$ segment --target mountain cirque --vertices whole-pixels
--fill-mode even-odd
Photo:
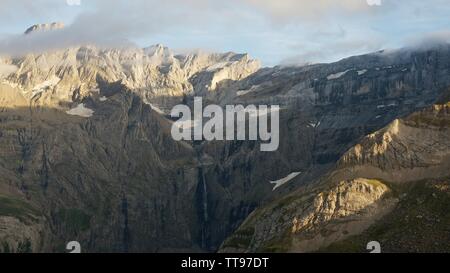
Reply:
[[[147,48],[100,49],[92,46],[80,47],[16,58],[2,57],[0,63],[0,250],[18,252],[65,252],[65,243],[75,240],[80,242],[84,252],[287,251],[349,251],[364,252],[367,241],[380,240],[387,251],[448,251],[448,158],[450,151],[448,133],[448,88],[450,84],[450,46],[444,45],[425,50],[408,49],[357,56],[334,63],[295,67],[260,68],[260,64],[245,54],[221,54],[197,53],[177,55],[160,45]],[[259,152],[259,143],[248,141],[206,142],[185,143],[173,141],[170,134],[171,121],[166,115],[174,105],[181,103],[191,105],[193,96],[202,96],[207,103],[226,104],[277,104],[281,106],[280,149],[272,153]],[[275,190],[271,182],[292,176]],[[430,237],[440,241],[430,243],[424,239],[434,226]],[[411,228],[405,233],[405,222]]]

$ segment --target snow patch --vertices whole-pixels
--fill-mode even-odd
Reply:
[[[257,90],[259,86],[260,85],[253,85],[249,90],[245,90],[239,91],[236,93],[238,97],[239,96],[243,96],[253,92]]]
[[[387,105],[378,105],[377,107],[378,109],[382,109],[390,107],[396,107],[399,105],[396,103],[391,103]]]
[[[108,100],[105,96],[102,96],[102,97],[98,99],[102,102],[104,102]]]
[[[346,73],[350,71],[351,70],[347,70],[345,71],[333,74],[328,75],[327,78],[329,80],[334,80],[340,78],[346,74]]]
[[[358,75],[359,76],[363,75],[369,71],[366,69],[364,69],[362,70],[357,71]]]
[[[164,115],[165,115],[164,111],[162,110],[158,107],[150,103],[149,104],[153,110],[159,114]]]
[[[248,90],[244,91],[239,91],[237,92],[237,96],[243,96],[247,94],[253,92],[251,90]]]
[[[79,104],[78,105],[78,106],[70,110],[66,111],[66,113],[70,115],[83,117],[87,118],[92,117],[92,116],[94,113],[94,111],[86,107],[85,107],[83,103]]]
[[[229,62],[221,62],[216,64],[215,64],[211,66],[206,69],[207,72],[213,72],[224,68],[230,64]]]
[[[310,127],[314,128],[318,128],[321,124],[320,120],[319,122],[311,122],[307,125]]]
[[[39,94],[42,93],[55,86],[59,83],[61,79],[56,76],[52,76],[49,80],[43,82],[35,86],[32,90],[32,97],[34,97]]]
[[[287,183],[302,173],[300,172],[295,172],[290,174],[286,177],[276,181],[270,181],[270,183],[275,185],[273,189],[273,191]]]

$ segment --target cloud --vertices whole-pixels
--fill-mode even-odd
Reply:
[[[210,0],[82,0],[80,6],[67,5],[67,0],[0,0],[0,33],[10,33],[0,38],[0,53],[20,55],[30,52],[38,52],[63,48],[85,44],[93,44],[106,47],[128,45],[133,41],[143,46],[153,43],[167,43],[169,47],[188,48],[207,48],[211,51],[246,51],[272,65],[291,56],[307,61],[326,61],[350,55],[362,53],[388,46],[395,47],[411,43],[404,38],[417,33],[427,33],[444,28],[450,24],[448,0],[382,0],[379,6],[379,0],[230,0],[226,1]],[[31,25],[38,23],[49,23],[56,21],[64,21],[66,29],[24,36],[23,31]]]
[[[18,55],[30,52],[38,52],[86,44],[95,44],[100,46],[113,47],[128,44],[132,41],[144,37],[151,37],[171,30],[175,28],[181,32],[188,32],[197,29],[208,29],[208,23],[217,24],[228,16],[236,19],[236,14],[232,14],[228,8],[224,8],[230,4],[219,1],[199,0],[167,0],[163,1],[155,0],[135,0],[131,1],[119,0],[114,1],[106,0],[81,1],[82,10],[74,17],[73,21],[62,30],[38,33],[25,36],[21,34],[7,35],[0,42],[0,53]],[[50,11],[56,12],[65,5],[65,13],[69,12],[73,7],[67,4],[65,0],[58,1],[54,0],[21,1],[2,0],[0,7],[0,21],[2,15],[15,14],[9,19],[27,18],[27,16],[38,18],[54,18]],[[238,23],[227,19],[223,23],[231,25]],[[49,21],[32,23],[49,23]]]
[[[207,37],[229,37],[233,39],[232,34],[249,33],[256,30],[251,28],[258,23],[264,27],[270,27],[273,34],[279,30],[279,26],[267,26],[267,22],[277,20],[294,20],[298,22],[303,22],[305,18],[309,20],[315,16],[328,14],[332,12],[360,12],[369,10],[367,3],[362,0],[299,0],[236,0],[222,1],[200,0],[135,0],[131,1],[121,0],[99,0],[81,1],[81,6],[74,6],[68,5],[66,0],[1,0],[0,5],[0,24],[6,18],[15,22],[20,22],[25,19],[34,22],[22,27],[24,31],[29,25],[36,23],[50,23],[44,18],[58,18],[56,13],[67,14],[73,17],[72,22],[66,22],[66,29],[26,36],[21,34],[9,35],[4,39],[0,40],[0,53],[15,55],[21,55],[30,52],[39,52],[86,44],[94,44],[107,47],[113,47],[120,46],[145,37],[153,37],[166,33],[178,33],[182,38],[187,33],[204,32],[206,36],[196,36],[206,41],[205,45],[195,45],[199,47],[207,47],[207,42]],[[225,41],[230,44],[237,42]]]
[[[417,35],[407,37],[404,41],[404,44],[406,44],[410,47],[413,48],[428,49],[433,47],[437,45],[450,43],[450,30],[442,30],[438,31],[435,31],[423,34],[415,34]]]
[[[16,66],[2,63],[0,61],[0,79],[5,76],[9,76],[7,75],[14,73],[18,68]]]
[[[35,19],[39,16],[45,16],[49,17],[53,14],[59,13],[68,7],[65,0],[58,1],[56,0],[0,0],[0,23],[5,24],[19,23],[29,19]]]
[[[365,0],[297,0],[243,0],[253,7],[258,9],[271,17],[274,22],[283,23],[302,20],[303,21],[308,21],[319,22],[327,19],[327,17],[338,14],[352,15],[359,15],[362,13],[367,13],[375,11]]]
[[[300,65],[323,62],[333,62],[349,56],[367,53],[377,51],[383,48],[384,40],[380,37],[375,36],[369,37],[364,36],[358,37],[344,37],[334,40],[333,43],[328,43],[322,42],[298,44],[295,50],[302,53],[293,55],[281,61],[281,65],[286,66],[291,66]]]

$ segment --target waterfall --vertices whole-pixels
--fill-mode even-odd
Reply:
[[[197,189],[197,205],[199,220],[201,227],[201,235],[200,233],[201,241],[201,247],[205,249],[207,248],[209,244],[208,239],[209,235],[208,218],[208,198],[207,187],[203,167],[198,167],[198,175],[199,183]]]
[[[202,196],[203,202],[203,219],[204,223],[207,223],[208,221],[208,200],[207,185],[204,173],[202,168],[201,175],[202,175],[203,187],[203,198]]]

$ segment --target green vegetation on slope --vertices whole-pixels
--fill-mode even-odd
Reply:
[[[328,247],[319,251],[322,252],[367,252],[366,247],[367,243],[371,241],[376,241],[380,242],[383,252],[450,252],[450,179],[447,178],[442,180],[422,181],[407,185],[402,186],[401,200],[397,207],[388,215],[367,230],[362,235],[353,236],[343,241],[335,243]]]
[[[65,227],[68,232],[75,233],[82,232],[88,230],[90,227],[91,216],[79,209],[61,209],[58,213],[58,217]]]
[[[29,204],[19,199],[14,198],[0,195],[0,216],[5,216],[14,217],[25,223],[29,223],[29,221],[36,221],[36,218],[41,214]]]

